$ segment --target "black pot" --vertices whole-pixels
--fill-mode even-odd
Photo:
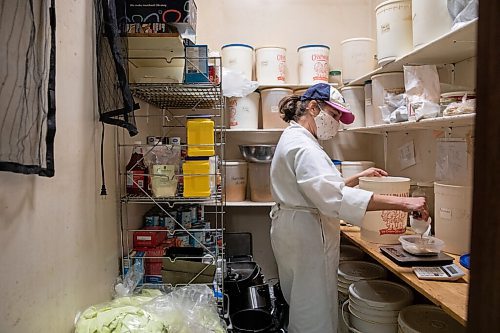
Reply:
[[[238,333],[243,333],[247,332],[256,333],[260,333],[269,332],[273,327],[273,319],[270,313],[264,310],[260,309],[248,309],[244,310],[241,310],[235,313],[231,316],[231,320],[233,325],[234,331]]]
[[[272,306],[271,301],[269,287],[268,283],[260,285],[252,286],[248,287],[242,298],[242,309],[263,309],[270,310]]]
[[[227,276],[224,281],[224,286],[225,290],[228,295],[240,295],[244,290],[250,286],[261,284],[263,283],[263,279],[262,275],[260,271],[260,267],[254,262],[235,262],[227,263],[227,268],[228,272]]]

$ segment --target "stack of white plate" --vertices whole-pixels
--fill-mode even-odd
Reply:
[[[400,311],[398,319],[399,328],[398,333],[465,333],[466,328],[452,318],[437,306],[420,304],[421,305],[414,305],[407,307]]]
[[[407,287],[393,282],[381,280],[366,280],[353,283],[349,288],[349,303],[350,321],[353,327],[361,332],[378,333],[398,333],[398,317],[400,310],[410,305],[413,299],[413,292]]]
[[[385,279],[387,275],[387,271],[383,267],[379,265],[367,262],[361,261],[343,261],[339,263],[338,274],[338,288],[339,292],[348,295],[349,293],[348,291],[351,284],[358,281],[365,280],[370,280]]]
[[[353,261],[360,260],[364,257],[364,252],[359,248],[355,246],[349,245],[340,245],[340,262],[345,261]]]

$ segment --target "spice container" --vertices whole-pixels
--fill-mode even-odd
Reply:
[[[215,154],[214,143],[214,122],[210,116],[188,116],[187,125],[187,142],[188,146],[187,151],[187,155],[191,157],[194,156],[212,156]]]
[[[343,85],[341,71],[337,70],[329,71],[328,82],[333,84],[334,87],[339,87]]]

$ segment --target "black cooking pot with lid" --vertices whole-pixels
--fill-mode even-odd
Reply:
[[[272,306],[271,301],[270,293],[268,284],[263,284],[261,285],[251,286],[246,289],[246,291],[242,297],[241,302],[241,307],[245,309],[265,309],[270,310]]]
[[[247,288],[251,286],[261,284],[263,283],[263,279],[262,275],[260,271],[260,267],[254,262],[249,261],[247,262],[227,262],[227,276],[224,281],[224,286],[226,291],[229,295],[240,294]]]

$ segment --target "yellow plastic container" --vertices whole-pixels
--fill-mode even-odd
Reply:
[[[186,160],[183,164],[183,170],[184,188],[183,197],[210,197],[210,164],[208,158],[198,158],[200,159]]]
[[[189,156],[212,156],[215,154],[214,143],[214,121],[209,118],[198,117],[188,118],[187,123],[187,145],[188,143],[187,154]]]

